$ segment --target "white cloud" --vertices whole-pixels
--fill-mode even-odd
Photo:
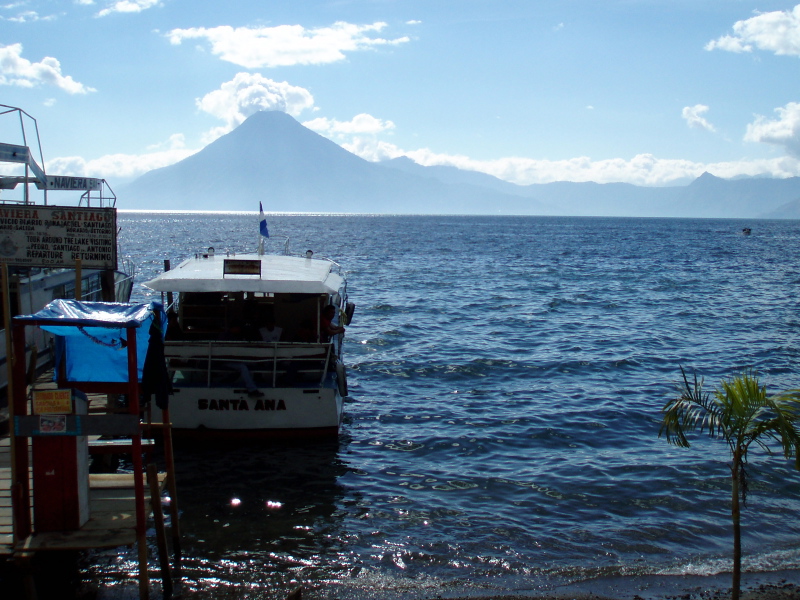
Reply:
[[[97,14],[98,17],[104,17],[116,13],[138,13],[153,7],[160,5],[160,0],[119,0],[109,3],[107,8],[100,10]],[[84,4],[93,4],[93,2],[80,2]]]
[[[683,108],[682,113],[682,117],[687,123],[690,128],[697,128],[704,129],[711,132],[715,131],[714,126],[705,119],[702,115],[708,111],[710,107],[700,104],[690,107],[688,106]]]
[[[716,49],[738,53],[752,51],[752,45],[746,43],[740,38],[728,35],[725,35],[706,44],[705,49],[710,51]]]
[[[467,156],[436,153],[429,149],[405,150],[391,143],[371,138],[355,136],[351,141],[341,144],[345,149],[367,160],[374,161],[386,160],[406,156],[424,166],[442,165],[490,174],[500,179],[521,185],[566,181],[608,183],[622,182],[646,186],[662,186],[689,181],[707,171],[720,177],[729,178],[740,176],[769,176],[781,178],[800,175],[800,160],[790,157],[762,160],[747,160],[712,163],[703,163],[680,159],[662,159],[649,154],[641,154],[629,159],[617,158],[594,160],[589,157],[579,157],[561,160],[536,159],[520,157],[505,157],[489,160],[476,160]]]
[[[396,45],[409,41],[408,36],[391,40],[372,36],[386,27],[386,23],[377,22],[369,25],[356,25],[343,22],[337,22],[329,27],[306,29],[299,25],[284,25],[273,27],[255,28],[222,26],[211,28],[173,29],[168,35],[170,42],[177,46],[187,39],[205,39],[210,43],[212,52],[224,60],[246,68],[256,68],[312,64],[324,64],[345,60],[345,52],[352,52],[387,45]]]
[[[394,129],[396,125],[391,121],[385,121],[364,113],[355,116],[351,121],[342,122],[334,119],[320,118],[315,119],[303,123],[304,126],[325,135],[350,135],[367,134],[376,135]]]
[[[661,186],[687,182],[707,171],[719,177],[730,178],[741,176],[767,176],[779,178],[800,176],[800,159],[789,156],[769,159],[705,163],[679,159],[662,159],[649,154],[641,154],[629,159],[615,158],[596,160],[586,157],[557,160],[536,159],[521,157],[505,157],[489,160],[476,160],[467,156],[438,153],[426,148],[408,151],[374,136],[355,135],[349,141],[340,143],[347,150],[367,160],[376,161],[406,156],[424,166],[443,165],[490,174],[500,179],[521,185],[562,181],[609,183],[622,182],[646,186]],[[167,141],[152,147],[154,151],[139,155],[114,154],[87,161],[78,157],[60,157],[47,162],[47,171],[53,173],[107,178],[113,183],[117,179],[130,179],[153,169],[171,165],[200,150],[186,149],[182,134],[175,134]]]
[[[28,10],[18,13],[17,16],[4,18],[9,22],[24,23],[40,21],[50,21],[56,18],[52,15],[42,16],[37,12],[32,10]]]
[[[792,102],[783,107],[775,108],[778,118],[771,120],[766,117],[758,115],[753,123],[748,125],[744,139],[748,141],[772,144],[784,148],[790,155],[800,158],[800,103]]]
[[[279,110],[295,116],[299,115],[303,110],[312,108],[314,104],[313,96],[304,88],[290,85],[286,82],[276,82],[259,74],[238,73],[232,80],[222,84],[219,89],[211,92],[196,101],[199,109],[224,121],[226,125],[214,129],[206,135],[206,141],[211,141],[235,128],[251,115],[261,110]]]
[[[754,47],[759,49],[773,52],[778,55],[800,56],[800,5],[796,5],[791,11],[776,11],[758,14],[750,19],[739,21],[733,25],[734,35],[726,35],[710,42],[704,47],[708,50],[718,49],[735,52],[751,52]]]
[[[522,185],[560,181],[593,181],[598,183],[625,182],[641,185],[664,185],[676,180],[698,176],[706,170],[705,165],[682,160],[658,159],[649,154],[642,154],[629,159],[616,158],[601,160],[593,160],[587,156],[561,160],[534,159],[519,157],[509,157],[490,160],[476,160],[463,156],[448,156],[434,153],[427,149],[420,149],[405,154],[422,165],[447,165],[491,174],[501,179]]]
[[[166,148],[155,151],[137,155],[127,154],[113,154],[90,160],[79,157],[61,157],[53,159],[47,161],[47,172],[52,174],[107,178],[113,187],[116,180],[135,178],[151,170],[174,164],[195,153],[197,149],[191,150],[185,148],[181,142],[182,136],[178,134],[166,143],[158,146]]]
[[[373,137],[369,138],[361,137],[357,136],[346,142],[341,143],[342,147],[354,154],[371,162],[386,160],[408,155],[410,158],[410,154],[391,143],[379,140]]]
[[[443,164],[490,174],[504,180],[522,185],[560,181],[593,181],[599,183],[623,182],[647,186],[661,186],[695,178],[707,171],[721,177],[768,175],[778,177],[800,176],[800,161],[784,157],[779,159],[758,161],[737,161],[717,163],[701,163],[680,159],[661,159],[649,154],[641,154],[629,159],[616,158],[601,160],[593,160],[587,156],[561,160],[544,160],[515,157],[484,161],[477,161],[466,157],[435,154],[426,149],[404,153],[420,164],[428,165]]]
[[[167,141],[155,144],[148,147],[148,150],[153,151],[161,151],[162,149],[175,150],[181,150],[185,149],[185,138],[184,134],[178,133],[170,136]]]
[[[20,43],[0,47],[0,85],[10,85],[22,87],[32,87],[42,84],[52,85],[70,94],[85,94],[97,90],[75,81],[71,76],[64,76],[61,72],[61,65],[57,59],[50,57],[45,57],[41,62],[33,63],[21,56],[23,48]]]

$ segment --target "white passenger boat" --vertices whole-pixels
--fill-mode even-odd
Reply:
[[[297,437],[338,435],[347,388],[345,369],[342,359],[343,326],[352,316],[354,305],[347,302],[346,279],[340,266],[333,261],[313,257],[310,251],[304,256],[264,255],[262,246],[259,253],[244,255],[216,255],[212,247],[143,285],[167,295],[169,322],[164,352],[172,378],[173,394],[168,402],[172,426],[176,434],[216,435],[226,437]]]
[[[80,258],[80,299],[127,302],[132,292],[134,267],[131,262],[117,257],[116,197],[105,180],[97,178],[49,175],[45,171],[36,121],[22,109],[0,104],[0,123],[5,126],[3,132],[11,138],[13,129],[18,131],[15,139],[0,143],[0,262],[9,265],[9,311],[11,316],[35,313],[55,298],[76,298],[76,259]],[[52,336],[34,328],[29,328],[27,341],[28,357],[37,356],[36,366],[44,366],[52,356]],[[4,311],[0,310],[0,388],[7,386],[7,377]],[[50,192],[58,192],[60,202],[52,202]],[[0,287],[0,307],[6,302]]]

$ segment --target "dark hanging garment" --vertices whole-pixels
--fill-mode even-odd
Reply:
[[[154,394],[156,405],[161,409],[168,408],[169,395],[173,393],[171,378],[168,371],[165,357],[163,339],[161,327],[157,323],[158,317],[150,324],[148,347],[142,373],[141,390],[146,400],[149,401],[150,396]]]

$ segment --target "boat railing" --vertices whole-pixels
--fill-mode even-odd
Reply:
[[[334,359],[333,347],[331,343],[277,342],[248,342],[212,340],[206,341],[167,340],[163,350],[171,372],[181,371],[185,380],[195,385],[202,383],[207,387],[226,386],[236,372],[230,365],[246,365],[255,380],[264,383],[268,387],[278,387],[284,385],[291,387],[307,384],[322,385]]]
[[[290,239],[288,236],[277,234],[279,235],[272,235],[273,238],[277,237],[283,239],[283,256],[293,256],[290,250]],[[341,265],[332,259],[325,257],[317,257],[316,260],[323,260],[329,262],[332,266],[332,271],[340,275],[344,274],[343,273]],[[313,251],[309,250],[303,254],[295,253],[294,256],[310,258],[313,256]],[[263,242],[262,238],[259,250],[259,254],[264,254]]]
[[[137,271],[135,263],[128,257],[122,257],[118,260],[121,263],[120,268],[117,272],[115,279],[115,298],[117,302],[125,302],[129,301],[132,291]]]
[[[0,162],[8,166],[3,167],[0,177],[0,190],[11,191],[22,185],[21,197],[2,197],[0,204],[37,204],[50,205],[48,198],[48,191],[82,192],[77,206],[108,208],[116,206],[116,196],[106,180],[92,177],[54,175],[46,173],[37,120],[22,109],[0,103],[0,117],[4,124],[10,121],[18,121],[18,143],[0,142]],[[31,197],[30,186],[32,185],[42,192],[42,199],[38,201]]]
[[[116,207],[117,196],[105,179],[99,179],[99,188],[94,190],[95,194],[94,196],[91,189],[86,190],[80,197],[79,206],[84,206],[89,207],[93,206],[104,207]]]

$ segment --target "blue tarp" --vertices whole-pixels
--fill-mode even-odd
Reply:
[[[15,321],[35,321],[43,329],[56,335],[56,364],[66,359],[66,375],[68,381],[107,382],[128,382],[127,349],[127,327],[135,327],[137,348],[138,377],[141,382],[145,359],[147,355],[151,324],[161,332],[161,342],[166,334],[167,318],[161,303],[137,304],[86,302],[59,299],[53,301],[35,314],[15,317]]]

